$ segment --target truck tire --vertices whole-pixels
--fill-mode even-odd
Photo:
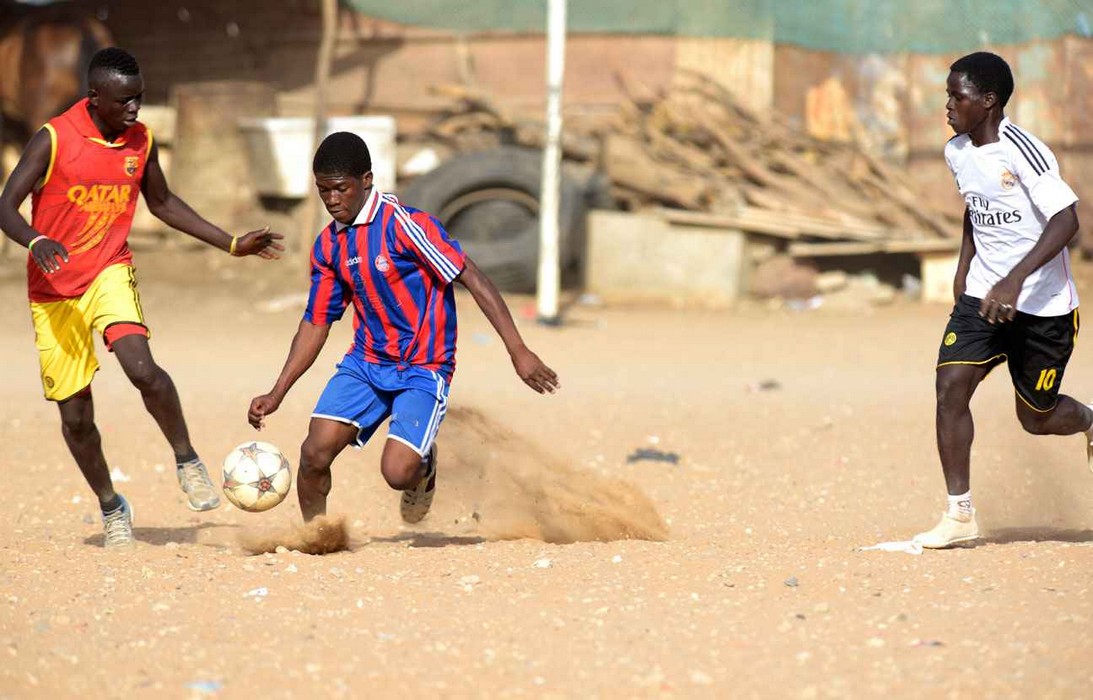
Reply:
[[[506,146],[485,151],[455,155],[431,171],[415,178],[400,194],[400,200],[409,206],[426,211],[437,217],[475,262],[500,290],[532,293],[536,287],[538,256],[542,152],[516,147]],[[562,172],[559,214],[559,256],[562,269],[569,270],[577,265],[583,243],[586,206],[582,187]]]

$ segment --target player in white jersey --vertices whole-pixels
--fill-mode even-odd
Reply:
[[[947,82],[947,118],[956,135],[945,147],[945,157],[966,204],[962,243],[954,285],[955,304],[940,347],[936,375],[936,425],[938,448],[948,494],[948,507],[935,527],[914,537],[925,548],[942,548],[980,537],[970,493],[970,453],[974,430],[969,401],[978,385],[994,367],[1006,361],[1015,390],[1016,415],[1025,430],[1034,434],[1068,435],[1086,432],[1087,462],[1093,470],[1093,409],[1058,392],[1078,331],[1078,298],[1073,280],[1067,246],[1078,230],[1075,193],[1061,178],[1055,156],[1045,144],[1007,119],[1003,110],[1015,87],[1007,62],[993,53],[977,52],[953,62]]]

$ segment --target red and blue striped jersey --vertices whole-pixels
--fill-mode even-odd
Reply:
[[[457,332],[456,309],[452,282],[463,271],[466,256],[458,242],[450,237],[436,217],[401,204],[396,197],[373,188],[355,221],[348,226],[333,220],[317,237],[311,253],[311,286],[304,319],[316,325],[327,325],[339,320],[350,303],[354,309],[354,341],[348,352],[373,363],[421,367],[439,372],[450,382],[454,373]]]

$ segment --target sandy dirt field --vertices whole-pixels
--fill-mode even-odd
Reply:
[[[1093,486],[1080,438],[1037,438],[1020,432],[1006,373],[992,374],[974,401],[973,489],[986,539],[976,547],[914,555],[857,549],[932,527],[945,502],[933,435],[933,364],[948,308],[900,301],[886,307],[772,311],[756,304],[725,312],[574,305],[562,329],[528,322],[529,299],[510,297],[529,345],[561,374],[562,392],[542,398],[518,382],[501,344],[467,295],[460,296],[460,355],[449,417],[441,431],[439,490],[432,514],[419,526],[405,527],[378,470],[379,440],[335,463],[331,512],[347,518],[351,550],[320,557],[294,552],[249,555],[242,543],[284,539],[300,521],[295,496],[266,514],[247,514],[225,506],[207,515],[187,511],[175,480],[170,450],[110,355],[93,386],[106,454],[135,509],[137,545],[129,553],[104,552],[97,506],[61,440],[57,409],[42,399],[21,274],[9,262],[0,281],[1,451],[7,498],[0,515],[0,698],[112,697],[878,697],[1089,697],[1093,683]],[[191,253],[140,252],[137,259],[155,355],[179,386],[196,448],[214,468],[233,446],[255,435],[244,419],[249,399],[272,385],[298,321],[306,276],[298,264],[214,259]],[[296,462],[312,404],[351,337],[348,318],[336,327],[326,351],[261,434]],[[1062,389],[1093,400],[1093,350],[1080,343]],[[1082,267],[1082,290],[1093,300],[1093,269]]]

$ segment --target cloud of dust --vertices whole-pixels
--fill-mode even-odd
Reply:
[[[482,535],[494,539],[530,538],[558,544],[582,541],[609,541],[627,539],[662,541],[668,538],[668,528],[650,499],[634,485],[618,479],[602,476],[570,465],[473,409],[453,406],[448,412],[440,439],[440,479],[444,500],[457,499],[463,501],[464,512],[472,509]]]
[[[240,544],[247,553],[258,554],[277,551],[278,546],[308,554],[328,554],[349,549],[350,541],[348,529],[344,516],[328,517],[321,516],[302,526],[297,526],[279,533],[271,534],[244,533],[240,538]]]
[[[1084,462],[1084,441],[1071,437],[1046,439],[1019,433],[1007,443],[1006,462],[994,471],[989,478],[975,479],[977,463],[972,465],[973,495],[980,513],[979,521],[986,537],[995,542],[1031,541],[1090,541],[1093,533],[1090,529],[1090,509],[1093,504],[1093,495],[1086,486],[1088,478]]]

